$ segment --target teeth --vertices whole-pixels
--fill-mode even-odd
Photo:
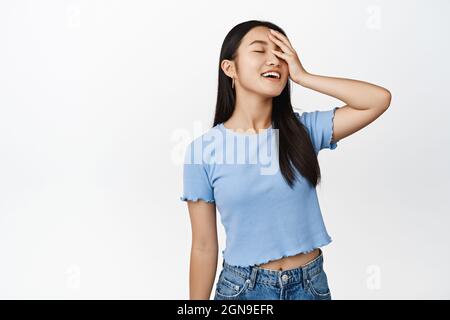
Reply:
[[[263,73],[262,76],[264,77],[268,77],[270,75],[274,76],[279,79],[280,78],[280,74],[277,72],[265,72],[267,73]]]

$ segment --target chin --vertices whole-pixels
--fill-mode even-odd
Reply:
[[[260,95],[266,98],[274,98],[280,95],[282,93],[275,93],[273,94],[265,92],[266,93],[260,93]]]
[[[279,90],[274,89],[272,90],[265,90],[261,92],[261,95],[263,95],[267,97],[275,97],[279,96],[282,92],[283,90],[277,89]]]

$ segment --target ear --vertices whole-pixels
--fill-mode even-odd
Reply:
[[[234,61],[233,61],[225,59],[221,61],[221,67],[223,71],[227,76],[231,77],[235,77],[235,68]]]

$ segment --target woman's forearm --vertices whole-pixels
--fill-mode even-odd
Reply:
[[[377,85],[358,80],[317,75],[309,73],[304,73],[301,77],[298,84],[311,89],[336,98],[344,102],[352,108],[364,110],[375,108],[385,108],[389,105],[391,93],[386,89]]]
[[[191,248],[190,264],[189,287],[189,295],[191,300],[209,300],[216,275],[218,256],[218,248],[208,249]]]

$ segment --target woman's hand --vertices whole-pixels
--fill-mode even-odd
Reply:
[[[298,84],[301,84],[302,77],[309,73],[303,68],[303,67],[296,52],[285,35],[275,30],[270,29],[269,35],[269,39],[282,49],[282,52],[274,50],[271,50],[276,56],[283,59],[288,63],[289,71],[289,76],[291,80]]]

